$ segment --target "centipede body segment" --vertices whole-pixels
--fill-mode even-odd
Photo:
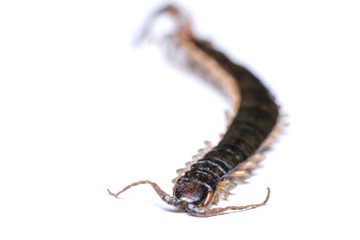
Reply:
[[[227,114],[228,125],[226,133],[222,135],[219,143],[215,146],[209,142],[205,142],[206,147],[199,150],[198,154],[193,157],[192,161],[187,162],[185,167],[177,170],[178,175],[173,181],[175,185],[172,196],[164,192],[157,184],[147,180],[134,183],[126,187],[121,191],[115,194],[108,190],[110,194],[116,197],[129,188],[141,184],[150,184],[163,201],[173,206],[183,208],[190,213],[196,216],[215,216],[229,210],[240,210],[259,207],[265,205],[270,195],[270,188],[265,200],[261,203],[243,206],[231,206],[223,208],[210,208],[211,204],[216,204],[219,200],[219,196],[227,199],[230,191],[236,186],[236,182],[242,181],[250,176],[251,172],[264,157],[264,152],[284,125],[277,124],[279,116],[279,108],[276,104],[273,97],[257,77],[244,67],[233,62],[224,54],[215,48],[207,41],[201,40],[194,35],[187,17],[176,7],[169,5],[154,13],[144,32],[145,36],[155,17],[161,14],[169,14],[175,21],[177,25],[176,32],[172,35],[171,40],[176,48],[182,50],[186,58],[184,64],[187,68],[211,82],[232,99],[234,115]]]

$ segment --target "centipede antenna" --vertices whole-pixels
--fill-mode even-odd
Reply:
[[[129,189],[135,186],[143,184],[150,184],[154,189],[158,195],[162,198],[166,193],[155,183],[148,180],[143,180],[141,181],[135,182],[127,186],[123,189],[117,193],[116,194],[112,193],[108,188],[107,190],[109,193],[111,195],[117,198],[118,198],[119,195]]]
[[[271,192],[269,187],[267,187],[268,192],[266,197],[264,201],[261,203],[257,204],[253,204],[241,206],[230,206],[222,208],[223,207],[209,209],[202,207],[198,207],[191,204],[187,205],[187,206],[186,210],[192,214],[196,215],[197,216],[209,217],[219,215],[229,210],[238,210],[251,209],[263,206],[267,203],[270,197]]]
[[[143,184],[147,184],[151,185],[160,198],[166,203],[170,205],[178,207],[181,203],[181,201],[173,197],[172,197],[164,191],[155,183],[148,180],[144,180],[136,182],[135,182],[127,186],[117,193],[115,193],[111,192],[108,188],[107,190],[109,194],[117,198],[118,198],[118,196],[127,190],[135,186]]]
[[[250,209],[260,207],[265,205],[268,201],[270,197],[270,194],[271,192],[269,187],[267,187],[268,192],[266,197],[264,201],[261,203],[257,204],[253,204],[241,206],[230,206],[223,208],[218,208],[208,209],[208,216],[215,216],[229,210],[239,210]]]

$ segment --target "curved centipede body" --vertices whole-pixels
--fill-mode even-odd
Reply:
[[[185,56],[184,66],[207,79],[232,99],[234,115],[227,114],[228,125],[226,134],[221,135],[221,140],[216,147],[206,141],[206,148],[200,149],[197,155],[193,156],[193,160],[186,163],[186,167],[177,170],[178,177],[173,180],[175,185],[172,196],[164,192],[157,184],[147,180],[136,182],[127,186],[121,191],[115,194],[108,190],[110,194],[116,197],[131,187],[141,184],[150,184],[163,201],[173,206],[183,208],[190,213],[196,216],[215,216],[229,210],[240,210],[250,208],[254,208],[265,205],[270,195],[270,188],[266,198],[262,203],[243,206],[231,206],[223,208],[208,208],[219,201],[219,196],[225,198],[229,197],[229,191],[235,187],[237,182],[249,177],[251,172],[264,157],[264,152],[284,125],[277,124],[279,116],[279,108],[266,87],[246,68],[233,62],[224,54],[212,46],[209,42],[198,39],[192,32],[190,24],[186,16],[176,7],[170,5],[159,10],[152,16],[152,20],[160,14],[167,13],[174,18],[177,25],[177,31],[170,37],[176,48],[181,50]],[[147,26],[143,34],[146,35],[149,26]]]

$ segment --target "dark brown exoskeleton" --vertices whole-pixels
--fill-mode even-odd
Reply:
[[[179,176],[175,179],[173,197],[165,193],[157,184],[150,181],[140,181],[132,184],[115,194],[109,191],[110,194],[116,197],[129,188],[141,184],[150,184],[155,190],[162,200],[171,205],[184,208],[189,212],[197,216],[214,216],[229,210],[240,210],[250,208],[254,208],[265,205],[269,198],[270,192],[269,187],[267,197],[262,203],[243,206],[233,206],[222,208],[207,208],[212,204],[217,202],[219,195],[227,198],[229,189],[233,188],[234,184],[231,180],[245,178],[256,164],[263,156],[262,152],[273,140],[280,128],[276,126],[279,114],[279,109],[268,90],[249,70],[233,62],[226,56],[215,48],[208,42],[197,39],[192,33],[189,21],[179,9],[170,5],[155,13],[152,19],[162,13],[167,13],[176,19],[177,31],[173,37],[176,47],[182,49],[186,56],[186,65],[195,72],[205,77],[219,88],[233,100],[235,116],[228,119],[232,121],[222,139],[216,147],[207,142],[208,149],[200,151],[200,154],[195,156],[193,161],[188,163],[186,168],[178,169]]]

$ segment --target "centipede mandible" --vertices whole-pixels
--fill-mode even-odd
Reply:
[[[251,176],[252,171],[256,168],[264,157],[264,153],[286,125],[280,119],[279,107],[276,103],[274,97],[261,81],[245,67],[235,63],[223,53],[215,48],[211,42],[198,38],[192,29],[188,16],[178,6],[168,5],[154,12],[145,26],[140,38],[144,38],[148,33],[156,18],[161,15],[168,15],[175,23],[175,29],[168,39],[176,50],[182,52],[182,64],[189,70],[205,79],[231,99],[233,113],[226,113],[227,123],[226,132],[221,134],[219,143],[215,145],[205,140],[205,147],[200,149],[196,155],[181,168],[176,171],[178,176],[173,179],[174,186],[172,195],[165,192],[154,182],[147,180],[134,182],[115,194],[108,189],[110,195],[117,197],[130,188],[142,184],[149,184],[164,202],[175,207],[184,209],[192,215],[202,217],[209,217],[219,215],[227,211],[237,211],[265,206],[270,196],[270,187],[267,188],[267,194],[263,202],[243,206],[211,207],[219,202],[220,198],[227,199],[232,189]]]

